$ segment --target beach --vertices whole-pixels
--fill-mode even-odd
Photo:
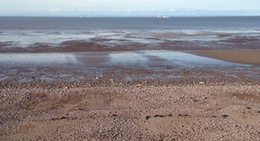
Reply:
[[[260,100],[259,93],[260,89],[259,84],[242,84],[238,83],[220,85],[204,83],[200,83],[192,85],[189,83],[182,86],[168,85],[155,86],[142,84],[114,86],[86,86],[62,85],[58,87],[52,86],[26,86],[15,88],[6,88],[1,90],[1,140],[258,140],[259,136],[259,113],[259,104]]]
[[[113,18],[91,18],[73,19],[79,23],[76,27],[70,18],[50,19],[42,18],[40,23],[37,18],[28,18],[22,19],[34,26],[8,24],[8,18],[4,18],[7,23],[0,26],[0,140],[102,140],[161,140],[166,141],[183,140],[259,140],[260,134],[260,69],[259,30],[254,23],[259,17],[244,18],[250,22],[246,25],[242,16],[240,25],[236,23],[236,28],[229,26],[233,19],[240,20],[236,17],[224,19],[223,25],[212,23],[213,27],[208,27],[204,22],[212,22],[212,18],[194,18],[167,19],[131,18],[127,19]],[[110,23],[120,23],[120,28]],[[134,25],[130,22],[136,22],[141,24]],[[189,21],[195,21],[199,22],[190,24]],[[17,21],[22,20],[18,18],[11,21]],[[55,22],[44,26],[42,24]],[[65,25],[60,26],[59,21]]]
[[[260,83],[259,79],[260,69],[256,67],[245,67],[244,65],[230,64],[206,68],[203,64],[190,63],[191,68],[185,66],[181,63],[175,67],[167,63],[160,57],[149,57],[152,64],[136,59],[140,64],[126,60],[130,64],[126,66],[112,61],[108,57],[110,53],[102,52],[89,56],[93,59],[86,59],[84,54],[77,54],[80,61],[94,67],[83,72],[77,71],[70,66],[47,64],[47,68],[43,66],[37,66],[38,62],[32,62],[32,66],[26,64],[11,68],[5,67],[1,68],[2,71],[7,70],[1,82],[0,100],[1,108],[1,120],[0,140],[6,140],[257,140],[259,136],[260,116]],[[115,52],[111,54],[116,55],[123,53]],[[140,54],[140,52],[131,53],[130,55]],[[98,69],[102,65],[102,72]],[[49,55],[49,61],[53,61]],[[256,64],[249,61],[248,64]],[[124,57],[128,55],[123,52]],[[150,68],[157,68],[156,71]],[[102,62],[107,62],[105,66]]]

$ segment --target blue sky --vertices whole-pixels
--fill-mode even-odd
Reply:
[[[69,16],[73,15],[78,16],[118,16],[116,15],[122,16],[126,15],[135,16],[151,16],[160,14],[171,15],[183,16],[187,16],[214,15],[260,15],[260,0],[0,0],[0,15],[47,15],[54,16],[58,15]]]

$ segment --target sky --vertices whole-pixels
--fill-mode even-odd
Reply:
[[[0,16],[33,16],[37,15],[58,16],[153,16],[157,15],[182,16],[188,16],[221,15],[225,16],[234,15],[260,15],[260,0],[0,0]]]

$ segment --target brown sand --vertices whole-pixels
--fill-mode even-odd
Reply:
[[[182,140],[217,140],[259,140],[260,132],[260,80],[256,77],[247,77],[254,75],[259,76],[259,69],[250,68],[246,71],[224,68],[218,71],[212,70],[208,68],[195,70],[182,70],[172,73],[165,71],[154,72],[153,70],[130,69],[118,71],[112,71],[104,70],[102,77],[96,77],[95,73],[91,72],[81,74],[69,69],[39,68],[33,76],[31,73],[23,73],[23,68],[16,67],[20,72],[15,74],[12,73],[8,74],[8,68],[0,68],[6,70],[6,75],[11,79],[0,82],[0,140],[7,141],[26,140],[77,140],[110,141],[132,140],[136,141],[143,140]],[[185,76],[185,78],[165,80],[141,80],[140,77],[152,75],[150,74],[160,74],[160,78],[170,75]],[[134,75],[139,79],[132,83],[127,83],[123,81],[125,76]],[[76,78],[80,76],[84,76],[84,82],[80,82],[68,83],[69,78]],[[41,81],[40,77],[50,77],[59,81],[50,83]],[[18,79],[24,79],[31,83],[19,83]],[[57,75],[64,73],[69,76],[64,78]],[[99,60],[86,60],[97,64]],[[215,76],[207,78],[202,76]],[[157,58],[152,58],[156,63]],[[65,72],[58,72],[61,70]]]
[[[198,55],[206,57],[213,58],[230,62],[240,63],[249,64],[260,65],[260,50],[224,50],[226,51],[222,50],[214,51],[210,50],[200,51],[189,52],[196,55]]]
[[[83,85],[76,87],[57,87],[47,88],[43,87],[37,88],[28,86],[23,88],[7,88],[1,89],[0,100],[1,113],[0,118],[0,140],[6,141],[13,140],[101,140],[132,140],[136,141],[141,140],[201,140],[249,140],[260,141],[260,85],[247,85],[233,84],[221,86],[206,86],[206,82],[191,86],[145,86],[140,84],[128,86],[106,87],[88,87]]]

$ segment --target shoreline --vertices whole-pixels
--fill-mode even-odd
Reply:
[[[259,83],[260,69],[259,65],[260,59],[254,59],[260,57],[260,50],[222,51],[211,50],[203,51],[182,51],[184,52],[163,50],[159,51],[153,50],[145,50],[143,51],[96,52],[62,53],[22,53],[14,54],[4,53],[0,58],[1,65],[0,72],[1,77],[0,81],[2,86],[25,84],[49,83],[51,84],[60,83],[86,83],[108,85],[112,85],[111,81],[115,84],[125,83],[132,84],[148,82],[157,82],[163,84],[175,84],[179,83],[184,84],[183,82],[187,81],[186,84],[201,81],[209,81],[214,84],[216,82],[224,83],[235,82],[244,83],[242,82],[248,80],[254,83]],[[244,64],[236,64],[238,63],[246,63]],[[231,62],[224,62],[226,61],[233,61]],[[48,56],[47,58],[43,56]]]

